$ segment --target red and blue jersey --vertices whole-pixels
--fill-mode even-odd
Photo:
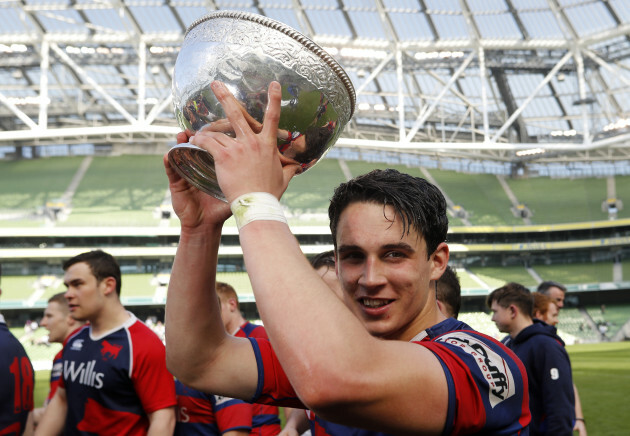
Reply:
[[[67,343],[68,339],[80,329],[80,327],[75,330],[64,340],[62,348],[55,356],[53,359],[52,368],[50,378],[50,389],[48,395],[46,399],[46,403],[50,402],[54,395],[57,389],[61,377],[63,364],[62,363],[62,358],[63,348]]]
[[[176,380],[177,408],[177,421],[174,436],[218,436],[230,431],[243,431],[252,432],[252,423],[253,405],[241,400],[209,394],[193,389]]]
[[[510,350],[494,339],[473,330],[462,322],[449,318],[422,332],[414,338],[413,342],[430,350],[441,363],[448,384],[448,410],[443,435],[479,434],[490,435],[527,435],[530,419],[527,375],[522,363]],[[257,360],[260,377],[258,389],[253,400],[293,407],[302,407],[268,340],[251,340]],[[348,427],[324,421],[310,414],[313,435],[379,435],[383,433]]]
[[[281,430],[278,407],[274,405],[260,404],[254,404],[253,418],[251,435],[270,436],[276,436]],[[233,336],[248,338],[259,338],[267,340],[269,339],[263,326],[257,325],[250,322],[245,322]]]
[[[102,432],[105,427],[110,434],[145,435],[149,425],[148,414],[176,405],[174,379],[166,368],[164,344],[151,329],[130,314],[130,318],[122,326],[97,337],[92,336],[91,326],[87,325],[70,337],[62,351],[62,374],[58,385],[65,389],[68,403],[65,430],[66,435],[85,435]]]
[[[0,314],[0,435],[22,435],[29,412],[33,409],[33,398],[34,374],[32,365],[21,343],[10,331],[4,321],[4,317]]]

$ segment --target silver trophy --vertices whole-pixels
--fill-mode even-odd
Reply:
[[[221,106],[209,86],[215,80],[223,82],[242,106],[243,113],[254,130],[261,128],[267,103],[267,87],[273,81],[279,82],[282,89],[281,112],[278,133],[278,149],[287,158],[292,159],[301,166],[303,172],[315,165],[336,141],[354,112],[355,92],[352,83],[340,65],[318,45],[295,30],[281,23],[263,16],[239,11],[218,11],[198,19],[188,29],[174,68],[172,89],[175,114],[181,128],[190,135],[205,128],[230,134],[234,134]],[[169,151],[168,158],[171,165],[181,176],[198,189],[219,199],[226,200],[218,186],[212,155],[201,148],[186,143],[176,145]]]

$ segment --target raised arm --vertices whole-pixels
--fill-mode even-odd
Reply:
[[[287,224],[277,221],[255,220],[240,229],[240,238],[246,264],[256,297],[257,304],[274,349],[296,391],[305,404],[325,418],[345,424],[398,433],[441,433],[446,420],[447,402],[447,385],[444,372],[437,358],[426,348],[404,342],[379,340],[369,335],[365,328],[330,290],[308,263]],[[215,83],[213,88],[232,124],[237,126],[235,139],[210,133],[196,136],[193,142],[213,153],[220,185],[230,203],[241,195],[253,192],[267,192],[279,198],[296,169],[283,165],[276,149],[274,123],[266,123],[260,136],[247,128],[247,123],[229,97],[229,93],[223,85]],[[270,86],[270,103],[265,121],[273,119],[278,127],[280,88],[276,82]]]
[[[181,235],[171,274],[167,297],[165,324],[167,365],[172,374],[188,385],[197,389],[218,394],[249,399],[255,391],[257,376],[255,358],[249,341],[241,338],[234,338],[226,333],[220,315],[220,309],[215,289],[216,268],[221,231],[224,221],[230,216],[229,205],[198,190],[181,178],[169,164],[165,155],[164,162],[171,192],[173,207],[181,222]],[[177,142],[184,142],[188,139],[184,133],[179,133]]]

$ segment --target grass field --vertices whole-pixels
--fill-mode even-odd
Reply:
[[[571,357],[574,381],[578,388],[587,425],[587,429],[590,436],[614,436],[626,434],[630,426],[630,415],[627,411],[626,397],[630,390],[630,342],[618,342],[614,343],[587,344],[568,346],[567,349]],[[50,371],[38,371],[36,375],[35,394],[35,406],[42,404],[47,394]]]

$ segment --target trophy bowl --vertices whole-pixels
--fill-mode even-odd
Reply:
[[[242,106],[243,114],[255,131],[261,128],[268,99],[267,92],[269,82],[278,81],[282,90],[281,112],[278,128],[278,150],[287,158],[291,159],[301,166],[303,172],[315,165],[334,144],[354,112],[355,92],[351,81],[340,65],[318,45],[295,30],[277,21],[251,13],[236,11],[218,11],[204,16],[191,24],[187,31],[175,64],[172,86],[174,110],[179,126],[191,136],[204,128],[234,135],[221,106],[209,86],[216,80],[223,82]],[[187,181],[202,191],[225,201],[217,181],[212,154],[191,144],[183,143],[169,149],[168,158],[171,166]]]

